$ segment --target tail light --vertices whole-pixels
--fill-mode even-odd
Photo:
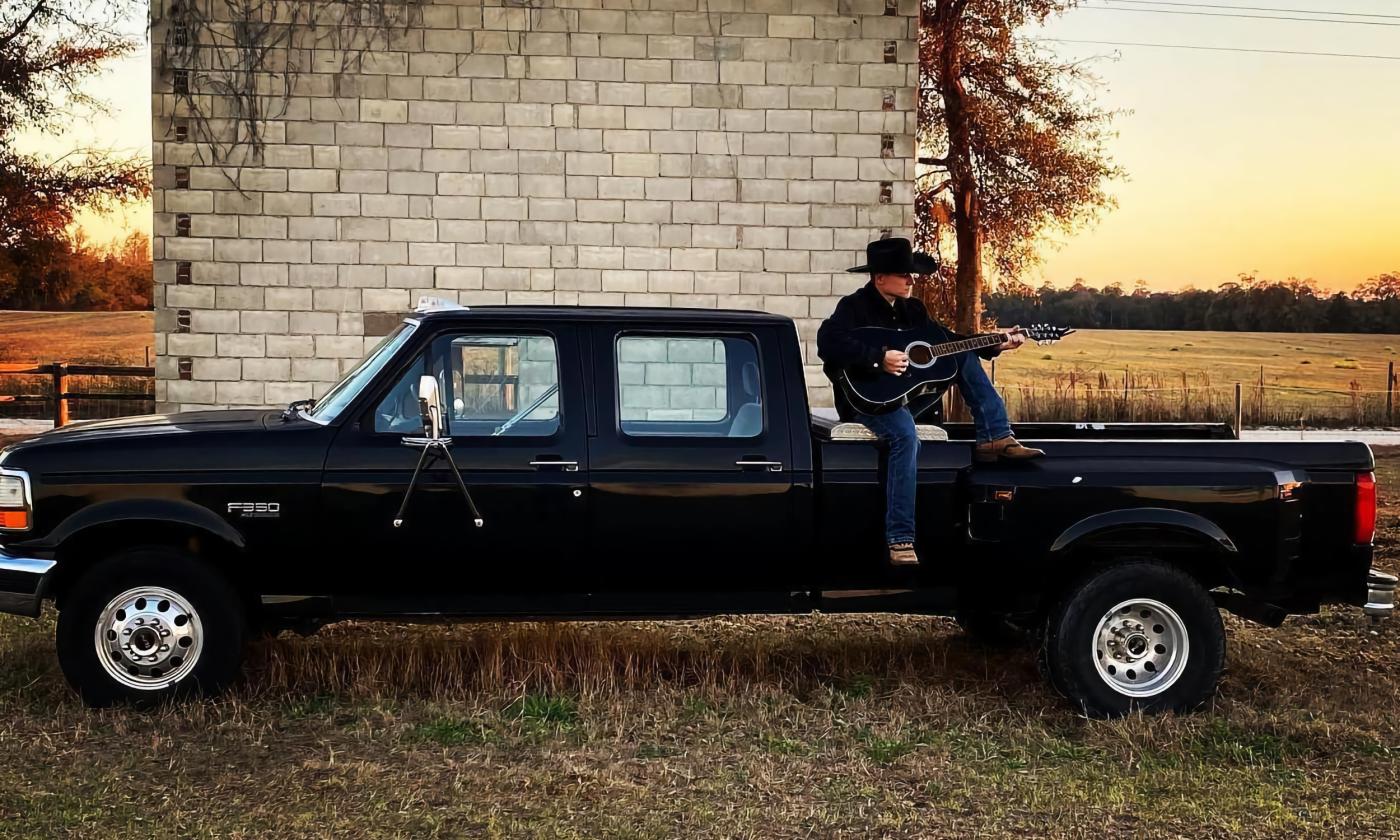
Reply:
[[[1377,497],[1375,476],[1373,472],[1357,473],[1355,485],[1355,526],[1353,540],[1355,544],[1371,544],[1374,538],[1377,518]]]

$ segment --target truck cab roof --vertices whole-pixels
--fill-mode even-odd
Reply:
[[[607,306],[506,305],[470,306],[434,304],[420,307],[406,316],[411,319],[433,324],[502,316],[527,316],[549,321],[628,322],[641,321],[657,325],[681,323],[730,324],[792,324],[791,318],[760,311],[693,308]]]

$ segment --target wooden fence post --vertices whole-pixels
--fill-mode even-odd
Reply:
[[[1242,382],[1235,382],[1235,440],[1239,440],[1239,432],[1245,430],[1245,384]]]
[[[1236,381],[1235,386],[1235,436],[1237,440],[1241,437],[1243,421],[1243,400],[1242,383]]]
[[[54,362],[52,366],[52,372],[54,399],[54,424],[56,428],[66,425],[69,421],[69,409],[66,397],[67,390],[68,362]]]
[[[1393,360],[1388,363],[1387,383],[1386,412],[1388,424],[1394,425],[1394,394],[1396,383],[1395,363]]]

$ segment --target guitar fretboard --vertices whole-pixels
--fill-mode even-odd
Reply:
[[[973,351],[987,347],[999,345],[1005,342],[1008,338],[1006,334],[995,333],[975,336],[965,339],[931,346],[931,353],[936,356],[945,356],[965,352]]]

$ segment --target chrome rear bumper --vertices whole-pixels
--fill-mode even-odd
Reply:
[[[55,566],[55,561],[16,555],[0,548],[0,612],[33,617],[38,617],[48,572]]]
[[[1387,617],[1393,614],[1395,607],[1395,595],[1397,583],[1397,576],[1371,569],[1368,577],[1367,598],[1362,611],[1367,615],[1380,618]]]

